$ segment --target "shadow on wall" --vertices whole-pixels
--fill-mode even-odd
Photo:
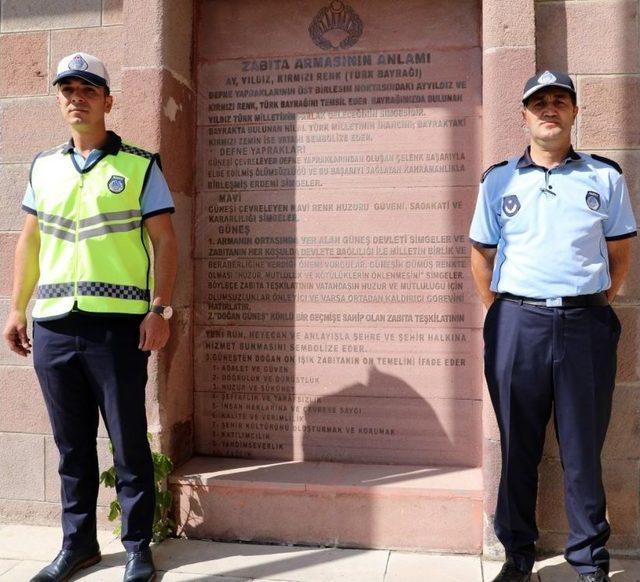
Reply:
[[[540,2],[536,2],[535,22],[536,36],[536,50],[537,72],[547,69],[568,72],[567,22],[567,9],[564,2],[557,2],[552,6],[541,7]],[[546,25],[551,15],[542,14],[540,10],[553,11],[553,28]]]
[[[354,384],[329,395],[318,398],[311,404],[307,405],[304,412],[304,425],[307,429],[303,438],[303,458],[308,461],[328,460],[355,463],[388,463],[391,458],[395,464],[434,465],[457,465],[472,464],[453,445],[431,405],[421,397],[407,382],[396,376],[381,371],[372,365],[368,371],[368,382]],[[354,421],[362,408],[366,409],[366,423]],[[341,420],[340,410],[349,407],[357,410]],[[320,431],[327,426],[336,428],[333,434]],[[398,419],[392,424],[388,419]]]

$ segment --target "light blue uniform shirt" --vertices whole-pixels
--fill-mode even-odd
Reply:
[[[141,202],[142,219],[165,212],[174,212],[174,204],[171,193],[163,174],[154,159],[150,173],[142,193]],[[99,160],[104,153],[102,150],[92,150],[85,160],[75,149],[69,148],[70,154],[79,170],[89,168]],[[28,183],[22,203],[23,210],[36,215],[36,208],[35,195],[30,183]]]
[[[538,166],[531,160],[528,148],[522,157],[514,158],[490,168],[483,177],[470,230],[470,240],[475,246],[497,248],[491,287],[492,291],[542,299],[575,296],[602,292],[610,287],[607,241],[635,236],[637,228],[626,183],[618,165],[610,160],[571,150],[566,160],[559,166],[550,170]]]

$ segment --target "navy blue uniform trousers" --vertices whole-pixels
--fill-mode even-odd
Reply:
[[[96,546],[96,508],[99,480],[96,440],[100,411],[114,449],[114,463],[117,475],[116,489],[122,510],[121,540],[127,551],[138,551],[148,546],[151,540],[155,501],[153,467],[147,436],[145,405],[148,354],[138,350],[140,317],[95,316],[73,312],[65,318],[46,322],[35,322],[33,342],[34,364],[51,422],[54,439],[60,454],[59,471],[61,482],[63,549],[83,549]]]
[[[494,525],[497,537],[522,569],[530,570],[534,563],[535,542],[538,536],[535,518],[539,464],[542,456],[546,425],[553,409],[556,433],[564,472],[565,505],[570,529],[565,555],[568,562],[580,573],[591,573],[598,567],[609,572],[609,556],[605,546],[611,532],[605,514],[606,504],[601,475],[600,457],[610,417],[616,370],[616,350],[620,332],[619,320],[610,306],[570,308],[547,308],[498,299],[489,309],[484,326],[485,352],[485,373],[501,436],[502,468]]]

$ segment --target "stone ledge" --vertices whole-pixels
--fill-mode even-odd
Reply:
[[[373,465],[327,462],[312,462],[256,460],[197,456],[179,468],[170,478],[170,483],[174,484],[210,487],[234,485],[249,487],[269,485],[279,487],[290,487],[302,490],[322,489],[326,487],[365,492],[375,494],[380,491],[401,492],[426,490],[435,495],[440,493],[450,497],[454,492],[464,497],[481,498],[482,478],[480,468],[434,466],[392,465]]]
[[[482,548],[482,505],[483,493],[481,468],[425,466],[362,465],[319,462],[293,462],[195,457],[170,476],[170,485],[176,496],[176,514],[179,532],[188,537],[233,541],[238,540],[351,547],[480,553]]]

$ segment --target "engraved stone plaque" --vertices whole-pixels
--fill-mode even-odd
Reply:
[[[471,282],[467,234],[480,173],[481,75],[477,1],[450,3],[408,0],[395,10],[390,2],[242,1],[203,2],[199,27],[196,264],[196,449],[201,455],[397,464],[479,465],[481,454],[481,309]],[[438,27],[444,22],[457,22],[443,36]]]

